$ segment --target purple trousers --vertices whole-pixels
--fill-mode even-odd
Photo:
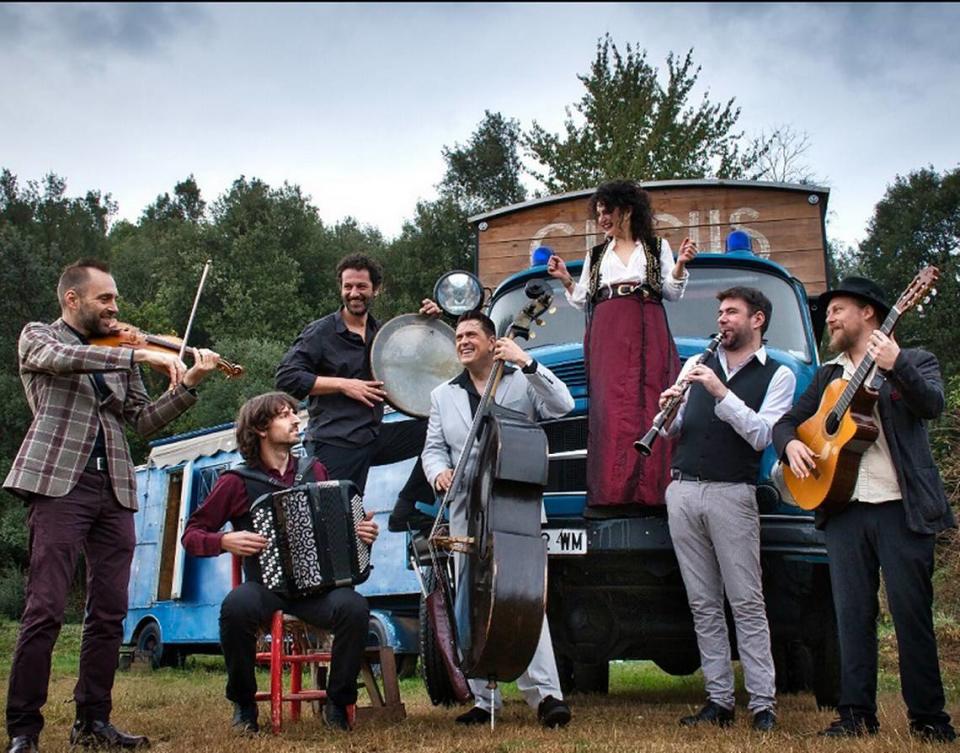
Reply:
[[[107,472],[84,472],[74,489],[61,499],[34,495],[29,501],[29,537],[30,565],[26,588],[26,603],[12,664],[6,710],[7,729],[11,738],[20,735],[39,735],[43,725],[42,708],[47,698],[52,652],[62,624],[66,601],[81,550],[85,556],[87,573],[85,613],[77,683],[74,692],[78,718],[108,721],[111,709],[111,694],[126,611],[129,575],[135,543],[133,512],[117,503]]]

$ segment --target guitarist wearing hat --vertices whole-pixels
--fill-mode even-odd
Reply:
[[[907,707],[911,733],[925,742],[950,742],[956,738],[945,704],[932,619],[932,575],[935,534],[956,525],[930,451],[926,421],[937,418],[945,407],[944,390],[937,358],[921,349],[903,349],[880,328],[890,310],[878,285],[864,278],[848,277],[835,289],[820,295],[820,307],[826,311],[830,350],[838,356],[823,365],[794,408],[784,415],[773,428],[773,443],[782,460],[800,481],[818,475],[817,454],[796,437],[798,426],[816,414],[823,394],[833,380],[852,378],[864,359],[872,359],[883,380],[868,374],[865,384],[881,384],[871,417],[880,431],[861,457],[849,503],[817,509],[817,526],[825,532],[840,644],[841,674],[840,718],[820,733],[829,737],[856,737],[875,734],[880,727],[876,714],[877,664],[877,628],[879,573],[883,571],[887,596],[897,635],[902,693]]]

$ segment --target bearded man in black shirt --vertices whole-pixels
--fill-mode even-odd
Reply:
[[[283,358],[276,372],[276,387],[299,399],[307,399],[309,418],[304,440],[307,450],[325,466],[333,479],[351,479],[363,492],[370,465],[383,465],[418,456],[424,446],[426,419],[383,424],[383,402],[386,396],[382,383],[373,379],[369,359],[370,346],[381,324],[368,311],[382,288],[383,270],[377,261],[363,254],[352,254],[343,258],[336,267],[343,305],[336,311],[307,325]],[[390,530],[405,530],[408,523],[416,529],[430,520],[415,509],[416,500],[432,501],[434,495],[418,460],[399,496],[389,523]],[[439,316],[441,311],[435,302],[424,299],[420,314]]]

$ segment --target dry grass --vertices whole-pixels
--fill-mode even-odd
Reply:
[[[223,698],[224,672],[218,658],[191,659],[187,670],[134,671],[117,674],[114,720],[123,728],[149,735],[156,751],[211,753],[349,751],[356,753],[450,751],[481,751],[493,753],[570,753],[588,751],[616,753],[639,750],[649,753],[711,750],[716,753],[759,750],[780,751],[860,751],[865,752],[931,750],[905,735],[906,719],[893,674],[883,673],[880,716],[883,729],[875,739],[840,742],[825,741],[814,734],[830,722],[834,714],[817,710],[811,695],[785,696],[780,699],[780,729],[767,737],[752,732],[740,692],[737,723],[731,730],[701,729],[680,731],[676,719],[698,708],[702,701],[702,682],[698,676],[674,679],[646,663],[614,664],[611,673],[612,692],[607,696],[573,696],[570,700],[575,719],[565,730],[542,730],[512,685],[506,689],[507,703],[496,730],[457,727],[452,720],[459,710],[432,707],[418,679],[402,682],[402,693],[408,714],[405,721],[380,728],[361,727],[348,735],[328,731],[309,711],[299,724],[288,724],[282,736],[240,740],[229,734],[229,705]],[[77,628],[66,629],[56,656],[42,742],[44,753],[68,752],[67,735],[73,719],[72,691],[76,669]],[[17,627],[10,623],[0,626],[0,656],[9,657],[9,641]],[[959,697],[955,682],[947,683],[951,704]],[[0,674],[5,682],[9,658],[0,660]]]

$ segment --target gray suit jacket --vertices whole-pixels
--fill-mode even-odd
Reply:
[[[435,388],[431,394],[431,407],[424,449],[421,456],[424,472],[432,486],[442,470],[456,467],[473,420],[467,391],[453,382],[448,382]],[[539,363],[535,373],[527,375],[518,369],[503,375],[494,400],[503,407],[525,414],[532,420],[562,417],[574,408],[574,400],[565,384],[543,365]],[[460,506],[455,502],[451,507],[451,529],[455,535],[459,535]],[[473,447],[470,462],[475,462],[477,448]]]
[[[104,433],[110,479],[118,501],[126,508],[137,509],[134,469],[124,431],[124,422],[145,437],[154,434],[196,402],[195,394],[181,385],[152,402],[144,387],[139,369],[133,362],[133,351],[126,348],[83,345],[63,320],[50,324],[35,322],[27,324],[21,333],[18,345],[21,378],[33,416],[33,420],[3,486],[7,490],[24,497],[34,494],[61,498],[73,489],[84,469],[101,425]],[[100,402],[92,375],[95,371],[101,373],[111,394]]]

